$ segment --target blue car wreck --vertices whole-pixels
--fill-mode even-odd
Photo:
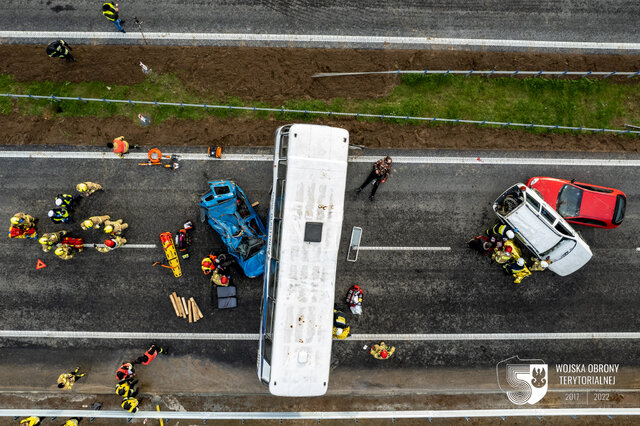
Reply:
[[[247,277],[251,278],[263,275],[264,269],[266,246],[266,232],[264,226],[242,190],[235,182],[226,180],[208,182],[211,190],[201,198],[200,204],[202,222],[206,219],[209,224],[219,235],[227,247],[229,253],[235,258]]]

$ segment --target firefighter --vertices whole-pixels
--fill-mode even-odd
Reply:
[[[103,189],[101,185],[96,183],[90,182],[83,182],[76,185],[76,189],[82,196],[87,197],[98,191]]]
[[[121,405],[123,409],[132,413],[136,413],[138,411],[138,407],[139,403],[138,399],[131,397],[127,398],[124,398],[121,404]]]
[[[347,325],[346,319],[343,313],[334,309],[334,317],[333,336],[334,338],[342,340],[347,338],[350,333],[350,326]]]
[[[515,236],[514,230],[510,226],[498,223],[491,228],[486,230],[486,234],[488,237],[492,237],[497,240],[502,239],[513,239]]]
[[[78,426],[80,421],[83,419],[81,418],[75,417],[66,421],[62,426]]]
[[[390,347],[385,344],[385,342],[381,342],[380,344],[373,344],[369,352],[374,358],[383,360],[388,358],[392,356],[395,351],[395,347]]]
[[[127,380],[122,380],[117,383],[115,390],[116,394],[123,398],[136,397],[139,391],[139,390],[136,386],[138,380],[129,381]]]
[[[123,156],[128,153],[129,149],[129,145],[127,141],[124,140],[124,135],[114,139],[112,143],[107,144],[108,147],[113,149],[114,154],[118,155],[121,159],[125,157]]]
[[[23,229],[27,229],[35,227],[37,219],[32,216],[22,212],[20,212],[13,215],[10,219],[11,224],[16,227],[22,228]]]
[[[543,260],[533,257],[531,259],[533,262],[530,268],[528,269],[531,271],[544,271],[549,265],[550,261],[548,260]]]
[[[75,59],[70,52],[72,49],[70,45],[65,41],[61,39],[50,43],[46,48],[46,52],[49,57],[56,58],[66,59],[67,62],[75,62]]]
[[[216,256],[211,254],[203,259],[202,258],[201,264],[201,268],[203,272],[204,275],[208,275],[212,272],[215,267],[215,264]]]
[[[72,222],[69,211],[65,208],[58,207],[53,209],[48,212],[48,217],[55,223],[68,223]]]
[[[105,253],[116,249],[126,244],[126,239],[120,236],[113,236],[109,238],[104,242],[105,247],[96,247],[99,252]]]
[[[507,246],[499,250],[498,248],[494,249],[494,253],[492,254],[491,259],[497,263],[502,264],[506,263],[507,262],[513,258],[513,253],[512,255],[513,250],[511,246]]]
[[[229,276],[226,276],[222,274],[221,269],[216,267],[211,277],[211,282],[215,285],[221,286],[225,287],[229,285]]]
[[[54,254],[58,256],[60,258],[64,260],[68,260],[72,259],[75,253],[75,249],[71,247],[67,244],[61,244],[55,249]]]
[[[99,229],[101,224],[102,224],[111,218],[110,217],[109,215],[105,215],[101,216],[93,216],[85,220],[81,223],[81,226],[83,230],[94,229]]]
[[[127,223],[123,223],[123,219],[119,219],[116,221],[106,220],[104,223],[104,233],[112,235],[121,235],[124,230],[128,228],[129,225]]]
[[[43,234],[39,240],[39,242],[42,246],[42,250],[45,252],[51,251],[55,245],[61,242],[63,237],[67,234],[67,231],[63,230],[57,232],[51,233],[47,233]]]
[[[41,424],[41,420],[39,417],[35,416],[30,416],[20,421],[20,425],[27,426],[38,426]]]
[[[79,373],[80,367],[76,367],[76,369],[72,372],[60,375],[57,382],[58,384],[58,388],[62,388],[70,390],[74,386],[75,382],[86,375],[86,373]]]
[[[80,195],[60,194],[58,194],[55,201],[56,206],[64,208],[72,212],[73,210],[73,203],[77,201],[80,197]]]
[[[158,354],[162,353],[166,354],[168,353],[165,349],[154,344],[152,344],[148,350],[134,362],[134,364],[139,363],[146,365],[150,363],[156,358]]]
[[[512,274],[514,278],[514,283],[518,284],[525,278],[532,274],[527,267],[524,258],[519,258],[517,261],[508,263],[502,266],[506,272]]]

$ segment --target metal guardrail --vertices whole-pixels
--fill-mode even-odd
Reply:
[[[307,110],[301,110],[280,108],[246,107],[227,105],[215,105],[184,103],[130,100],[122,100],[101,98],[64,97],[52,95],[48,96],[0,93],[0,97],[36,99],[34,100],[67,101],[98,102],[127,104],[132,106],[139,105],[186,107],[193,107],[234,111],[272,112],[304,114],[358,118],[369,118],[423,121],[435,123],[440,122],[455,124],[461,123],[465,124],[488,125],[506,127],[537,128],[553,130],[587,131],[597,133],[630,134],[635,135],[640,134],[640,130],[622,129],[615,129],[565,126],[529,123],[503,122],[484,120],[474,120],[428,117],[402,116],[394,115],[342,112]]]
[[[572,408],[568,409],[530,408],[516,409],[481,409],[459,410],[370,411],[302,412],[212,412],[178,411],[143,411],[133,414],[124,411],[92,410],[0,409],[0,417],[16,417],[37,416],[43,418],[62,418],[79,417],[92,419],[99,418],[142,419],[146,418],[159,419],[186,419],[207,421],[208,420],[255,420],[262,419],[299,420],[303,419],[322,420],[349,419],[387,419],[422,418],[430,419],[437,418],[464,418],[468,420],[472,418],[500,418],[504,420],[508,417],[565,417],[570,416],[576,419],[580,416],[606,416],[612,419],[615,416],[640,416],[640,408]]]
[[[476,70],[472,69],[468,70],[432,70],[427,69],[423,70],[405,70],[383,71],[361,72],[318,73],[313,75],[314,78],[348,76],[377,75],[384,75],[395,74],[399,75],[406,74],[416,74],[427,75],[432,74],[455,75],[463,75],[466,77],[473,75],[481,75],[488,78],[493,75],[498,76],[507,76],[512,77],[519,76],[531,76],[535,77],[542,76],[555,76],[558,78],[565,76],[578,76],[582,78],[591,77],[601,77],[605,79],[615,75],[630,78],[640,75],[640,70],[633,72],[603,71],[547,71],[541,70],[537,71],[523,70]]]

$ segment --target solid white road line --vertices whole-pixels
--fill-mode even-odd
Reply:
[[[536,165],[559,166],[595,166],[640,167],[640,160],[605,159],[555,158],[528,158],[506,157],[491,157],[413,156],[393,156],[394,164],[459,164],[482,165]],[[56,151],[22,151],[0,150],[0,159],[5,158],[59,159],[99,159],[124,161],[111,152]],[[206,154],[170,152],[177,155],[179,160],[196,161],[273,161],[273,154],[223,154],[222,159],[212,159]],[[349,156],[349,162],[356,163],[368,163],[377,161],[380,156]],[[126,155],[125,160],[148,160],[147,153],[133,152]]]
[[[143,37],[147,40],[157,40],[174,41],[178,40],[193,41],[238,42],[260,42],[264,43],[277,42],[292,43],[349,44],[413,45],[457,46],[462,47],[476,46],[481,47],[532,48],[547,49],[598,50],[615,50],[619,51],[640,50],[640,43],[606,42],[587,42],[491,39],[456,38],[368,36],[307,34],[257,34],[235,33],[194,33],[172,32],[145,32]],[[113,31],[105,32],[28,31],[0,31],[0,38],[17,39],[57,39],[74,40],[79,39],[102,40],[142,40],[142,34],[136,31],[121,33]]]
[[[447,251],[451,250],[451,247],[401,247],[403,246],[395,247],[371,246],[360,246],[359,249],[360,251],[364,250],[373,251]]]
[[[152,244],[126,244],[120,247],[120,248],[141,249],[153,249],[159,246]],[[94,244],[92,243],[85,243],[87,244],[83,244],[83,246],[89,248],[93,248]],[[97,247],[104,248],[106,244],[95,244]]]
[[[386,341],[390,342],[401,341],[477,341],[550,340],[635,340],[640,339],[640,332],[580,332],[578,333],[481,333],[459,334],[354,334],[344,341]],[[65,339],[103,339],[126,340],[219,340],[223,341],[234,340],[255,341],[259,339],[259,333],[176,333],[132,332],[66,331],[28,330],[0,330],[0,338],[42,338]]]
[[[280,412],[271,411],[267,412],[230,412],[166,411],[140,411],[134,414],[121,410],[94,410],[30,409],[0,409],[0,417],[24,417],[31,416],[68,418],[72,417],[87,418],[117,418],[124,419],[135,418],[169,419],[216,420],[250,420],[269,419],[276,420],[289,419],[293,420],[308,419],[328,420],[337,419],[348,419],[352,421],[360,419],[380,419],[421,418],[425,419],[438,418],[464,418],[468,421],[472,418],[495,418],[494,423],[499,423],[499,417],[519,417],[598,416],[635,416],[640,415],[640,408],[521,408],[499,409],[439,410],[338,411],[330,411],[298,412],[294,411]]]

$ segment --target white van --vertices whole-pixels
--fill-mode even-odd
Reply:
[[[561,276],[569,275],[579,269],[589,261],[592,256],[590,248],[577,232],[533,189],[527,187],[521,182],[503,192],[494,203],[493,208],[499,218],[505,223],[512,227],[518,239],[535,255],[541,259],[549,259],[551,262],[548,269]]]

